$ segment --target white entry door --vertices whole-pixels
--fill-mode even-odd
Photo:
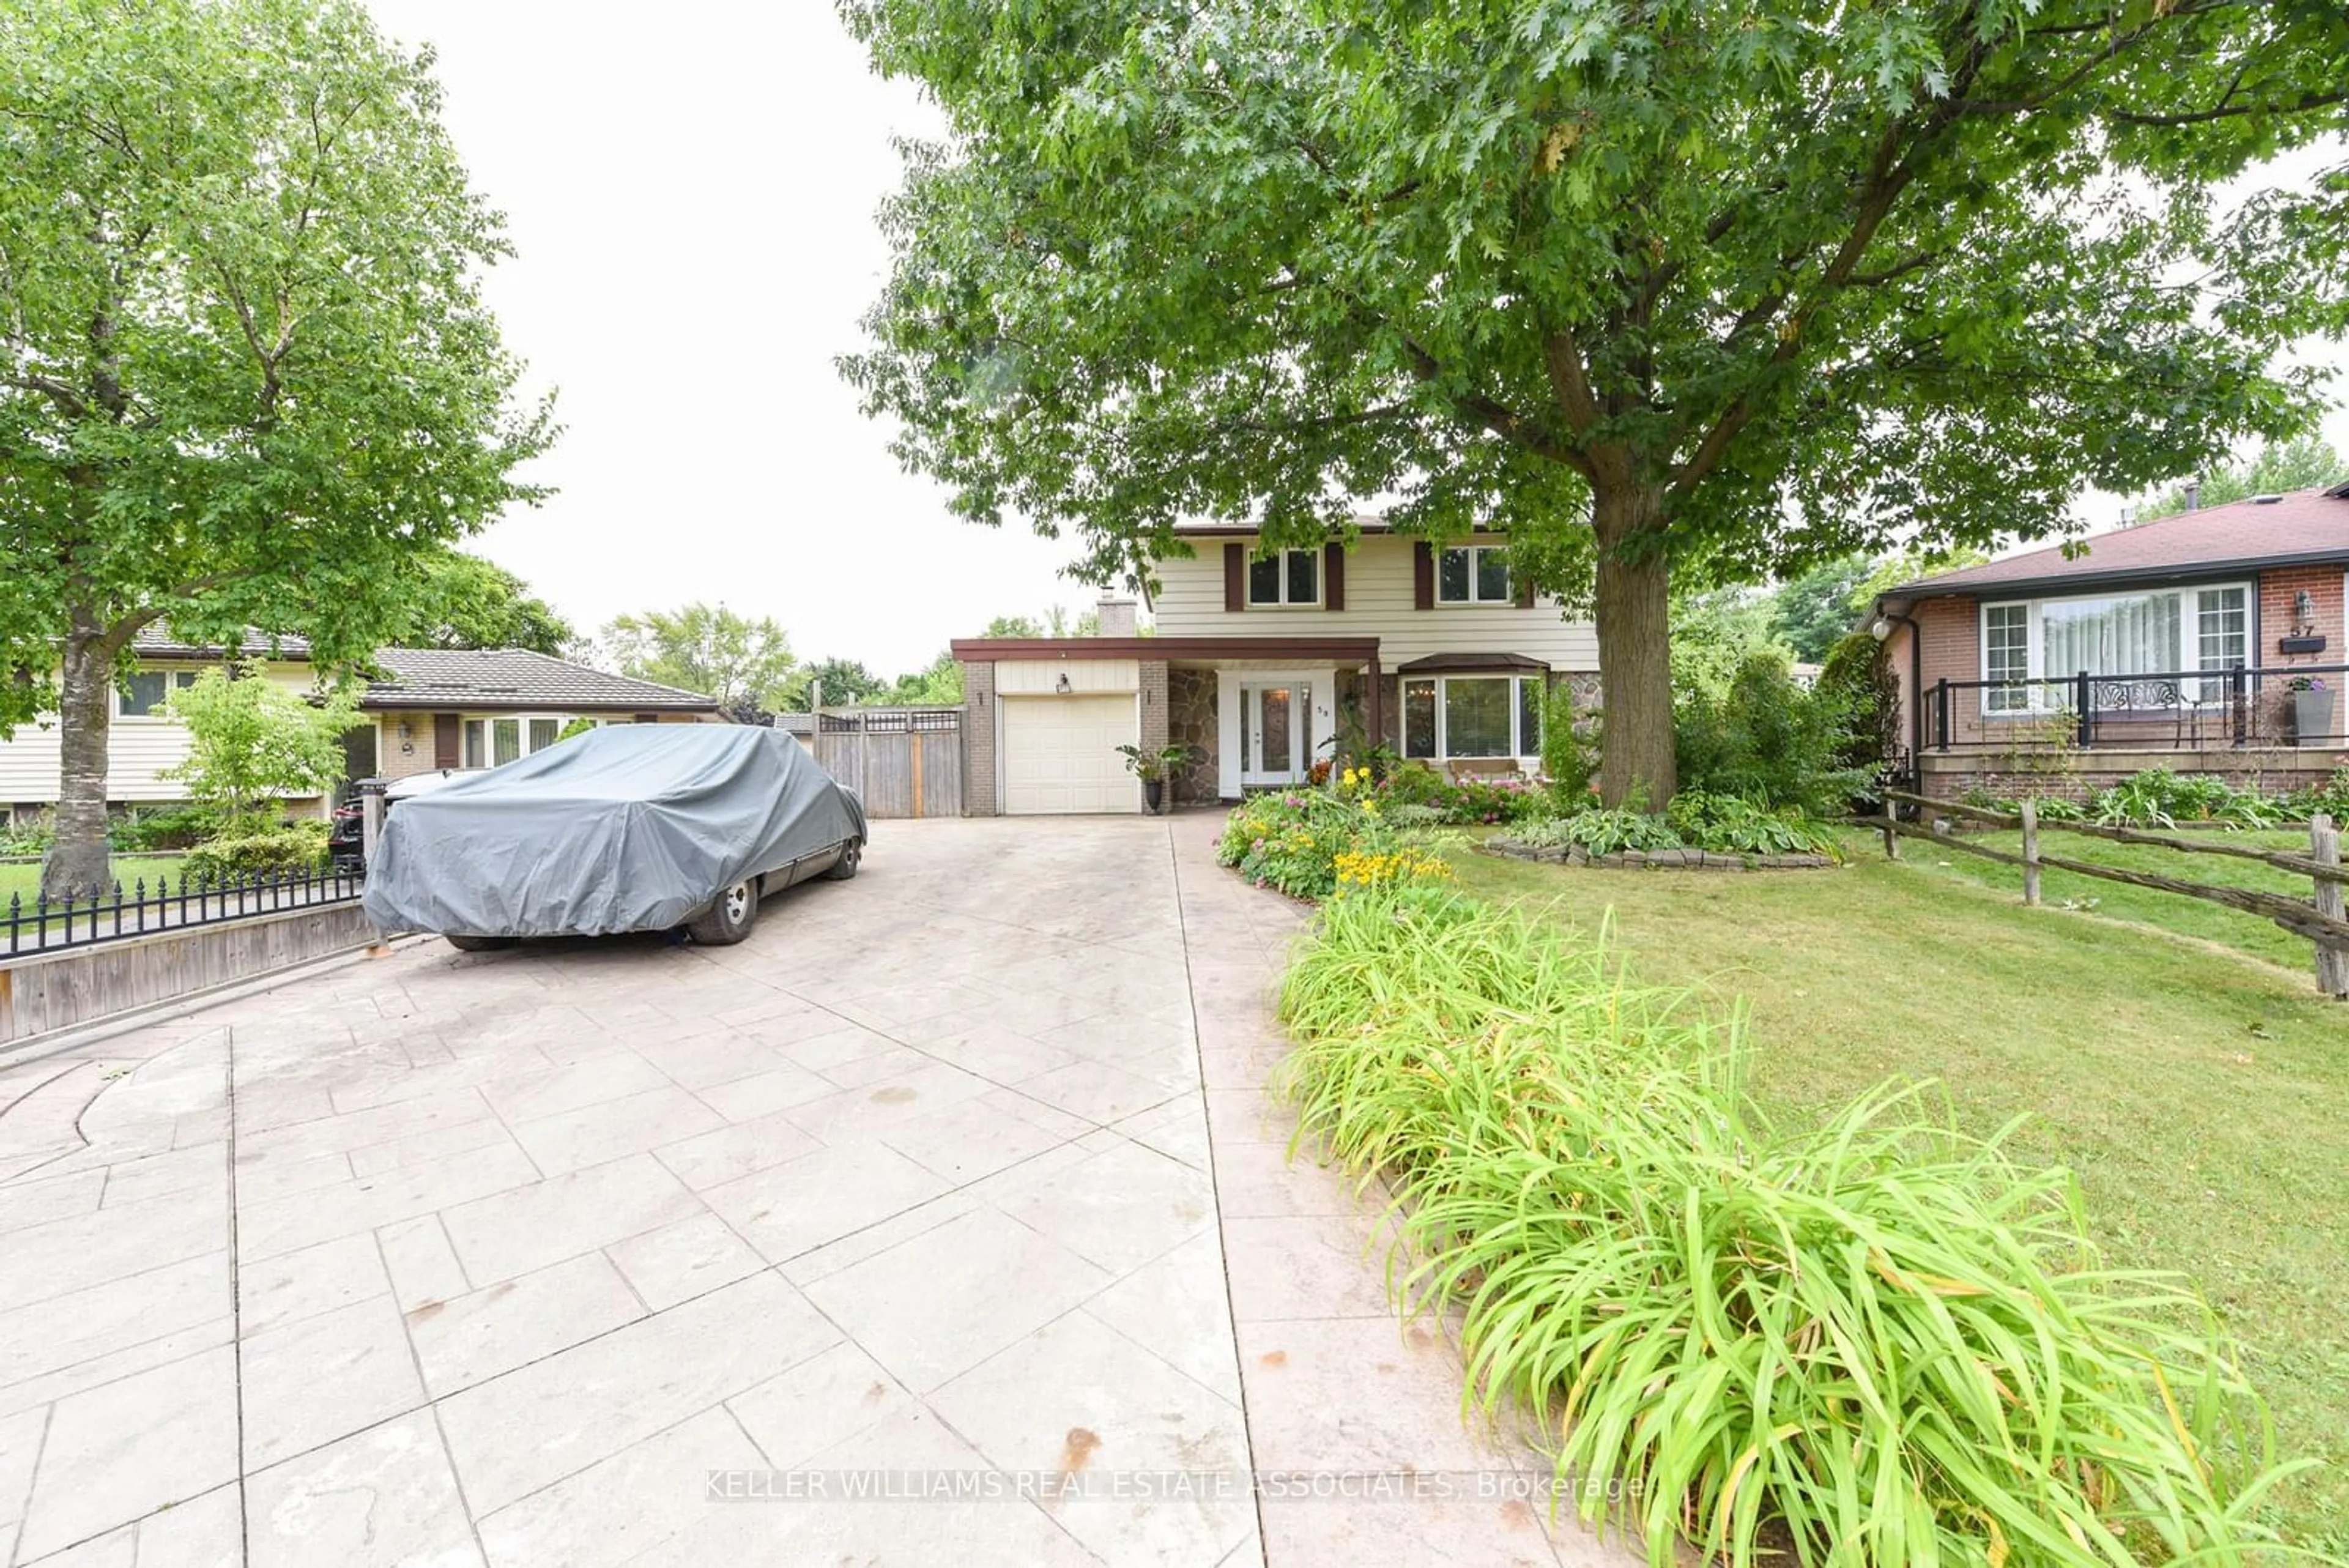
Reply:
[[[1311,681],[1281,678],[1242,682],[1240,712],[1241,782],[1244,788],[1269,787],[1301,782],[1314,759],[1314,738],[1312,734],[1313,689]]]

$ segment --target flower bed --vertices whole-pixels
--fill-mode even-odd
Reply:
[[[1217,863],[1234,868],[1255,885],[1309,900],[1343,896],[1348,891],[1444,882],[1453,876],[1450,864],[1386,820],[1365,776],[1350,772],[1336,788],[1307,789],[1253,796],[1233,810],[1217,846]]]
[[[1580,845],[1537,845],[1505,836],[1487,840],[1482,849],[1493,855],[1523,860],[1616,868],[1693,869],[1726,871],[1831,868],[1838,862],[1825,854],[1740,854],[1684,847],[1595,853]]]

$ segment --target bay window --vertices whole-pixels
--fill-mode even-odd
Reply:
[[[502,765],[554,744],[572,720],[568,715],[518,715],[464,719],[462,722],[461,766],[469,770]]]
[[[2096,678],[2155,677],[2230,670],[2249,662],[2251,589],[2240,584],[1986,604],[1982,610],[1982,680],[1992,684],[1983,696],[1987,713],[2044,713],[2061,708],[2070,700],[2069,689],[2053,684],[2085,671]],[[2187,700],[2215,695],[2221,683],[2205,680],[2182,685]]]
[[[1426,760],[1523,758],[1539,754],[1541,702],[1545,680],[1540,676],[1451,675],[1402,679],[1403,755]]]

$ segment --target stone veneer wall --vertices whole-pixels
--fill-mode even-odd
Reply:
[[[967,816],[989,816],[1000,814],[996,794],[995,724],[994,720],[996,665],[992,662],[967,662],[963,664],[965,694],[961,732],[963,814]]]
[[[1166,743],[1184,745],[1191,750],[1193,760],[1174,779],[1173,799],[1175,804],[1206,804],[1218,799],[1217,716],[1217,676],[1213,670],[1158,667],[1165,670],[1164,706]]]

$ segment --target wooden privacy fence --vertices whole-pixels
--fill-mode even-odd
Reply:
[[[963,716],[960,709],[916,708],[912,709],[855,709],[823,711],[817,715],[812,749],[819,763],[835,778],[857,791],[869,818],[960,816],[963,804],[961,729]]]
[[[2306,856],[2077,821],[2040,821],[2034,802],[2025,801],[2015,814],[1887,789],[1883,817],[1869,823],[1882,833],[1888,857],[1898,860],[1899,837],[1911,837],[2022,868],[2025,904],[2041,903],[2041,874],[2045,868],[2202,899],[2269,919],[2281,928],[2314,943],[2316,987],[2335,999],[2349,999],[2349,913],[2344,913],[2344,888],[2349,874],[2341,862],[2340,830],[2329,816],[2319,813],[2310,823],[2311,847]],[[2272,892],[2219,886],[2044,854],[2039,840],[2048,831],[2251,861],[2313,879],[2313,898],[2306,901]],[[2010,852],[1898,818],[1901,803],[2022,831],[2021,854]]]

